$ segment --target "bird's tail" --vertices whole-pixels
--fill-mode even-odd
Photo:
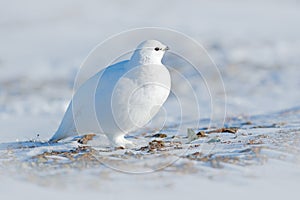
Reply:
[[[67,134],[63,132],[62,132],[59,128],[49,140],[48,142],[51,143],[55,143],[72,135],[68,134]]]
[[[47,141],[50,143],[55,143],[62,139],[63,138],[59,138],[58,135],[59,135],[58,132],[59,131],[55,132],[53,136]]]

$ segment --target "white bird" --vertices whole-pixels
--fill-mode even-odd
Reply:
[[[69,105],[61,123],[58,129],[48,142],[55,142],[68,137],[82,134],[93,133],[105,134],[113,146],[132,147],[133,143],[123,137],[128,133],[132,132],[146,125],[158,112],[170,94],[171,80],[168,69],[163,65],[161,61],[168,47],[156,40],[148,40],[141,43],[134,52],[130,60],[126,60],[112,65],[100,71],[81,85],[74,95]]]

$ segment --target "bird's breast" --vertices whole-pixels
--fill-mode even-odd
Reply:
[[[149,122],[152,118],[159,110],[169,95],[171,82],[168,70],[162,65],[151,65],[145,66],[135,67],[129,70],[121,76],[111,88],[111,96],[107,100],[99,99],[102,105],[98,107],[103,110],[103,113],[111,113],[105,116],[111,115],[110,118],[106,117],[100,117],[107,122],[102,123],[104,127],[111,122],[115,123],[116,126],[122,130],[130,131],[130,130],[142,127]]]

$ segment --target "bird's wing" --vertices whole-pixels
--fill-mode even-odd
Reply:
[[[94,113],[92,104],[93,104],[95,96],[94,95],[97,88],[99,84],[102,84],[101,88],[106,88],[110,86],[113,81],[119,79],[126,71],[126,67],[129,60],[125,60],[112,65],[108,67],[103,69],[90,78],[81,85],[76,92],[66,111],[58,129],[49,141],[55,142],[68,137],[72,136],[76,136],[80,133],[88,133],[89,131],[88,127],[96,123],[90,113]]]

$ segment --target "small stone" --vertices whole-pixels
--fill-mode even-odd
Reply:
[[[152,137],[161,138],[165,138],[168,136],[166,134],[162,133],[159,133],[152,135]]]
[[[208,132],[209,134],[212,133],[223,133],[228,132],[226,133],[231,133],[235,134],[238,130],[239,129],[235,127],[232,127],[228,128],[221,128],[213,130]]]
[[[83,144],[87,144],[88,142],[89,141],[93,139],[94,136],[95,138],[96,134],[88,134],[86,135],[85,135],[81,138],[77,140],[78,143]]]
[[[199,137],[207,137],[207,136],[204,131],[199,131],[196,135]]]

